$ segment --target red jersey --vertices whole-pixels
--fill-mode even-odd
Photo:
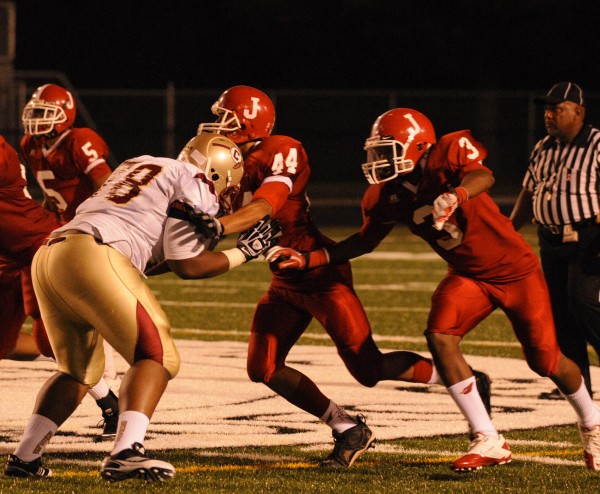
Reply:
[[[282,229],[282,237],[278,245],[293,248],[300,251],[308,251],[317,249],[335,243],[319,232],[310,214],[307,187],[310,175],[310,169],[306,152],[300,142],[287,136],[273,135],[258,142],[244,158],[244,173],[241,183],[241,188],[245,203],[249,202],[251,195],[257,193],[271,204],[283,204],[278,210],[273,210],[273,217],[279,221]],[[296,289],[311,285],[315,279],[325,282],[321,268],[307,272],[288,270],[275,273],[275,279],[291,285]],[[271,197],[260,188],[272,182],[281,182],[286,188],[280,188],[270,194],[287,194],[287,198]]]
[[[412,232],[426,241],[449,265],[451,272],[490,282],[515,281],[526,277],[539,267],[537,257],[531,247],[513,227],[512,223],[500,210],[487,191],[476,196],[460,205],[439,232],[433,226],[432,209],[434,200],[441,194],[459,186],[465,174],[475,170],[490,170],[481,163],[487,154],[483,145],[477,142],[467,129],[443,136],[431,149],[422,171],[422,175],[416,185],[398,179],[369,187],[363,196],[362,205],[364,222],[360,232],[364,240],[374,247],[380,243],[397,222],[407,225]]]
[[[8,255],[17,253],[40,244],[47,237],[50,232],[59,226],[56,216],[47,211],[29,195],[24,167],[20,162],[16,151],[0,135],[0,254]]]
[[[21,141],[21,149],[22,157],[31,169],[47,200],[52,202],[61,218],[68,222],[74,217],[76,208],[94,192],[93,181],[98,179],[112,172],[106,161],[108,154],[108,147],[102,138],[93,130],[86,128],[73,128],[64,132],[51,146],[47,147],[43,139],[38,139],[26,134]]]

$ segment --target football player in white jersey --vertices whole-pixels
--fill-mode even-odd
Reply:
[[[218,252],[209,249],[208,241],[195,230],[194,218],[201,214],[217,215],[219,208],[227,209],[238,190],[243,171],[242,155],[236,145],[227,138],[216,134],[200,134],[188,143],[176,159],[143,156],[123,162],[96,193],[80,205],[73,220],[53,232],[36,254],[32,266],[34,286],[59,369],[40,390],[33,413],[17,449],[8,457],[5,475],[25,477],[49,477],[53,472],[41,465],[41,451],[61,424],[74,412],[88,389],[102,377],[104,366],[103,340],[107,341],[131,366],[122,380],[120,391],[120,412],[117,436],[111,454],[102,461],[101,474],[103,478],[114,481],[132,478],[161,481],[170,478],[176,473],[172,464],[146,457],[143,443],[150,419],[169,381],[178,374],[179,356],[170,334],[170,326],[165,314],[144,280],[147,261],[160,262],[164,257],[163,267],[186,279],[195,279],[215,276],[256,257],[275,243],[279,226],[266,218],[241,235],[235,248]]]

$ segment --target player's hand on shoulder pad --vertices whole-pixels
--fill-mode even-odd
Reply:
[[[275,263],[276,269],[298,269],[302,270],[306,268],[307,263],[306,256],[302,253],[292,248],[286,247],[275,246],[266,253],[266,260],[270,263]]]
[[[433,227],[441,231],[445,223],[455,211],[459,203],[457,195],[447,191],[436,198],[433,204],[433,218],[434,222]]]
[[[222,237],[223,233],[223,227],[217,218],[202,211],[197,211],[190,205],[182,201],[174,201],[169,206],[167,216],[188,221],[194,225],[197,233],[208,239],[218,239]]]
[[[239,235],[236,247],[242,251],[247,261],[257,258],[261,254],[275,246],[280,238],[279,233],[281,232],[281,228],[277,220],[270,220],[270,216],[267,215],[250,228]]]

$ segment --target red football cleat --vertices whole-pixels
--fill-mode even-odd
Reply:
[[[450,467],[453,471],[464,472],[478,470],[484,467],[499,465],[512,462],[512,455],[510,449],[502,435],[498,436],[487,436],[478,432],[472,442],[470,443],[468,453],[452,463]]]

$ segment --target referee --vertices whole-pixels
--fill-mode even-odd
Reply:
[[[538,228],[541,263],[549,287],[559,344],[564,354],[579,365],[587,388],[592,393],[587,346],[589,342],[600,356],[600,225],[596,222],[600,211],[600,131],[585,122],[585,103],[582,89],[574,82],[561,82],[554,85],[545,96],[534,100],[544,103],[544,122],[547,135],[536,144],[530,156],[529,165],[522,183],[522,189],[510,217],[517,231],[533,215]],[[556,390],[550,393],[543,393],[540,398],[561,399],[560,393]]]

